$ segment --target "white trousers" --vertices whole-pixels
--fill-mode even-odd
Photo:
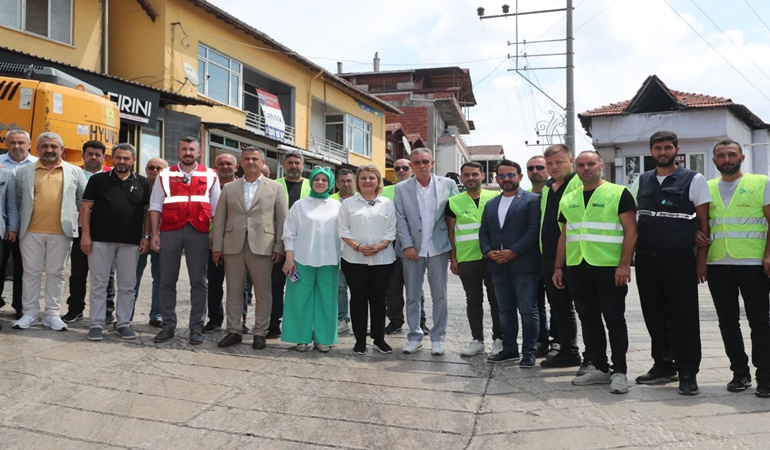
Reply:
[[[52,315],[58,316],[65,283],[64,272],[65,266],[70,250],[72,239],[64,234],[48,234],[27,232],[20,241],[20,250],[22,257],[24,272],[22,280],[22,306],[24,314],[37,317],[40,312],[40,304],[39,300],[43,273],[45,270],[46,275],[45,288],[45,312],[47,316]]]

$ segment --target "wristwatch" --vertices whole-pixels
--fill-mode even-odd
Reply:
[[[152,235],[150,234],[146,234],[148,235],[143,235],[143,239],[147,239],[150,240],[152,239]]]

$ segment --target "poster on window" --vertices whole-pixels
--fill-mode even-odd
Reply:
[[[631,186],[641,173],[641,165],[640,156],[626,156],[625,159],[625,182],[627,186]]]
[[[264,118],[265,132],[266,137],[280,141],[284,141],[285,128],[285,124],[278,99],[275,95],[265,91],[257,89],[260,107]]]

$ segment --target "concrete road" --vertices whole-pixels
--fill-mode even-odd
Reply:
[[[433,357],[427,348],[411,356],[402,353],[353,355],[353,336],[343,336],[329,354],[296,352],[280,341],[269,341],[267,350],[252,351],[250,334],[242,345],[220,350],[216,344],[224,332],[207,335],[205,344],[194,347],[187,343],[184,326],[173,340],[162,345],[151,342],[157,329],[147,326],[151,277],[146,271],[134,324],[140,338],[126,342],[110,331],[102,342],[87,342],[88,320],[73,324],[68,332],[55,332],[38,326],[26,331],[11,330],[13,310],[7,305],[0,313],[0,449],[55,448],[62,449],[117,448],[258,448],[281,449],[333,448],[476,449],[513,448],[770,448],[770,400],[757,398],[753,388],[741,393],[730,393],[724,388],[731,376],[719,334],[714,310],[706,286],[700,287],[703,358],[699,380],[701,395],[687,398],[676,394],[676,383],[656,387],[632,385],[628,395],[610,395],[606,386],[572,387],[573,369],[520,369],[514,364],[487,365],[484,355],[466,359],[458,355],[470,339],[460,279],[450,274],[447,355]],[[629,376],[631,380],[651,367],[648,342],[635,285],[626,300],[630,339]],[[188,298],[186,277],[180,284],[180,323],[186,323]],[[387,339],[397,351],[405,344],[405,331]],[[486,319],[488,348],[491,342],[490,319]],[[6,301],[10,299],[11,283],[6,283]]]

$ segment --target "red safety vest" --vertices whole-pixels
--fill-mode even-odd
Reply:
[[[159,177],[165,196],[161,216],[160,231],[169,231],[181,229],[189,222],[198,231],[208,233],[211,219],[210,191],[217,178],[216,173],[199,163],[191,176],[180,171],[177,164],[160,172]]]

